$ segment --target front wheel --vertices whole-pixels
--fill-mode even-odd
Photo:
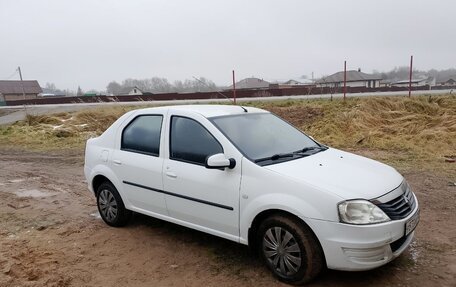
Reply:
[[[102,218],[107,224],[111,226],[118,227],[126,225],[131,216],[132,212],[126,209],[122,200],[118,192],[114,186],[110,182],[105,182],[98,187],[97,192],[97,204],[99,212]]]
[[[258,240],[261,257],[267,266],[273,273],[277,277],[284,282],[298,285],[306,283],[316,277],[322,270],[324,266],[324,256],[317,238],[310,229],[302,222],[291,217],[277,215],[270,217],[263,221],[259,228]]]

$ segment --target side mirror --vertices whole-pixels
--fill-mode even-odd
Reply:
[[[235,159],[231,158],[230,159],[226,158],[224,154],[222,153],[218,153],[220,154],[215,154],[208,157],[207,158],[205,163],[205,167],[209,169],[222,169],[227,168],[232,169],[236,166],[236,162]]]

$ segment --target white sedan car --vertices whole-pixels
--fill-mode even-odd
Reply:
[[[141,109],[128,112],[120,118],[100,136],[87,141],[84,170],[90,189],[96,198],[99,211],[104,221],[110,226],[124,226],[134,211],[248,245],[258,252],[269,269],[282,281],[295,284],[305,283],[318,275],[323,268],[354,271],[371,269],[384,265],[402,253],[411,242],[419,219],[418,201],[405,180],[394,168],[373,160],[322,145],[270,112],[250,107],[215,105],[189,105]]]

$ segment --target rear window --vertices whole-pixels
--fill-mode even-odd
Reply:
[[[160,142],[160,138],[163,116],[159,115],[145,115],[136,117],[124,130],[122,134],[121,149],[127,151],[140,153],[157,156],[159,155]]]

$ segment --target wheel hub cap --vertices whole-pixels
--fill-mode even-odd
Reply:
[[[286,276],[296,274],[301,266],[301,251],[297,242],[293,235],[286,230],[280,227],[274,227],[267,230],[263,238],[263,251],[266,258],[270,265],[280,274]]]
[[[117,203],[114,196],[113,195],[109,190],[105,189],[100,192],[99,204],[100,210],[100,211],[104,217],[106,219],[111,222],[116,218],[118,210],[117,207]]]

